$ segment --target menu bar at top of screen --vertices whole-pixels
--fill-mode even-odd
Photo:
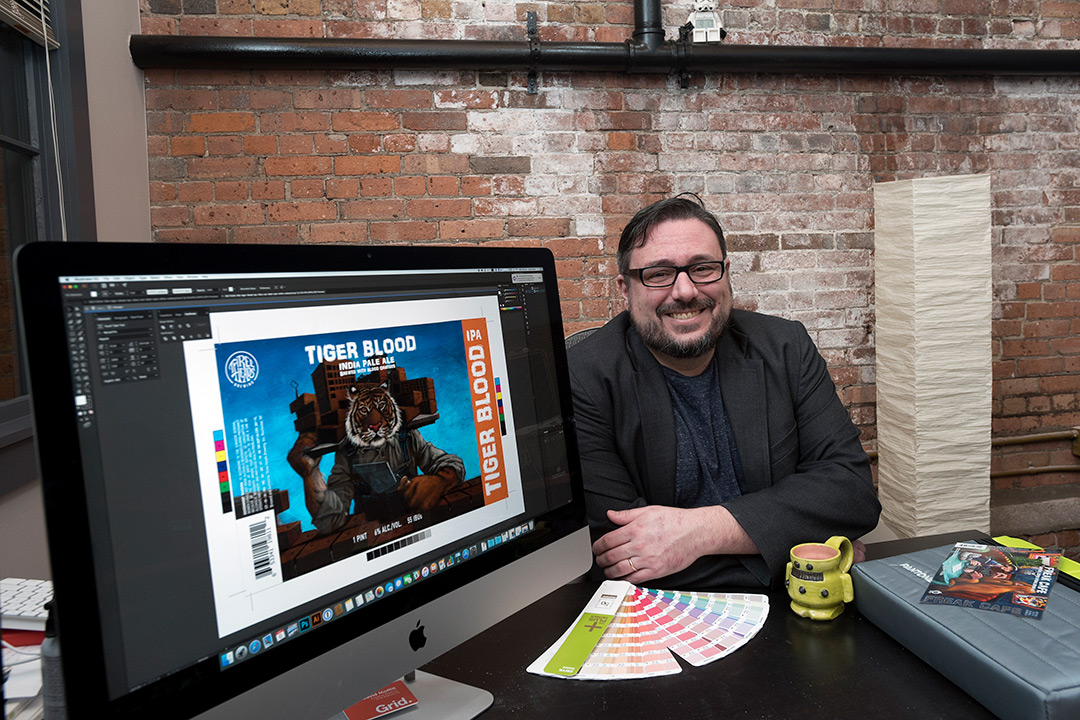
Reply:
[[[201,280],[228,281],[263,279],[280,279],[333,277],[384,276],[401,276],[404,272],[414,276],[419,274],[444,275],[475,273],[533,273],[542,272],[542,267],[505,267],[501,268],[415,269],[296,272],[232,273],[178,274],[101,275],[84,275],[62,276],[57,279],[62,284],[89,283],[181,282]]]
[[[373,293],[378,295],[405,290],[426,293],[518,284],[534,284],[543,282],[543,271],[519,269],[512,271],[457,271],[423,272],[423,278],[410,272],[355,274],[312,274],[270,275],[260,278],[215,276],[205,279],[192,276],[170,276],[166,279],[146,280],[149,276],[67,276],[62,278],[61,291],[66,302],[101,305],[105,309],[133,303],[175,303],[181,305],[198,304],[209,301],[281,298],[307,296],[331,297]]]

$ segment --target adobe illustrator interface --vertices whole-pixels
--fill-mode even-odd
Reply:
[[[218,654],[226,666],[290,638],[292,624],[332,619],[531,530],[530,517],[570,500],[560,408],[548,389],[554,385],[550,322],[538,270],[401,274],[62,278],[82,450],[100,471],[100,495],[90,498],[110,521],[93,529],[113,549],[120,633],[129,640],[160,626],[161,616],[214,618],[177,634],[175,652],[158,646],[144,658],[125,657],[125,678],[116,680],[117,691],[174,670],[181,658]]]

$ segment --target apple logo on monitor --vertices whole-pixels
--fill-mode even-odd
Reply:
[[[427,639],[425,635],[425,628],[421,625],[421,621],[418,620],[417,627],[410,632],[409,637],[409,643],[412,650],[417,651],[424,647],[427,643]]]

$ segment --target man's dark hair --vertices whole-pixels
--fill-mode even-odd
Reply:
[[[674,197],[658,201],[638,211],[623,230],[617,251],[617,263],[620,274],[626,274],[629,269],[629,262],[631,251],[644,245],[649,234],[654,227],[661,223],[674,220],[696,219],[706,224],[716,234],[722,253],[722,258],[726,258],[727,254],[726,244],[721,226],[715,216],[705,208],[700,198],[695,193],[683,193]]]

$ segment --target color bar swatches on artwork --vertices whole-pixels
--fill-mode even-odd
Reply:
[[[225,444],[224,431],[220,430],[215,430],[213,434],[215,454],[215,460],[217,465],[219,489],[221,494],[222,504],[222,509],[225,514],[232,512],[232,505],[227,458],[227,454]]]

